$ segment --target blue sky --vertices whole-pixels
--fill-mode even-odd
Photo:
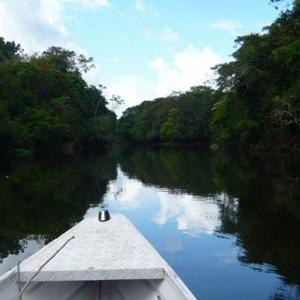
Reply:
[[[27,52],[41,51],[52,45],[60,45],[94,57],[96,68],[86,75],[86,79],[93,84],[106,84],[108,96],[118,93],[127,102],[123,108],[140,103],[143,100],[167,95],[174,90],[186,90],[191,86],[211,81],[213,74],[210,69],[213,65],[229,60],[234,49],[235,36],[255,32],[260,32],[262,27],[269,24],[277,17],[279,12],[270,5],[268,0],[162,0],[28,0],[24,1],[14,0],[0,0],[0,36],[19,42]]]

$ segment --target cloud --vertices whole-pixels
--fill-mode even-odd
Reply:
[[[190,195],[166,193],[164,192],[159,192],[160,200],[160,212],[155,216],[155,221],[157,224],[164,225],[170,220],[174,218],[176,219],[178,229],[190,235],[195,236],[203,234],[213,234],[217,228],[221,225],[219,206],[214,202],[214,198],[195,197]]]
[[[62,20],[62,6],[60,2],[56,0],[50,1],[42,1],[30,0],[26,1],[2,0],[0,3],[0,34],[9,40],[13,40],[21,44],[25,50],[31,52],[43,50],[50,45],[50,41],[54,41],[59,44],[70,42],[66,29]]]
[[[223,20],[219,20],[215,22],[210,25],[210,28],[215,29],[222,30],[227,32],[231,35],[233,36],[237,36],[239,32],[243,27],[241,23],[237,21],[225,19]]]
[[[71,8],[92,9],[96,9],[102,7],[107,7],[110,3],[106,0],[28,0],[24,1],[14,0],[0,0],[0,36],[2,36],[8,40],[13,40],[21,44],[25,51],[30,53],[44,50],[50,46],[56,45],[81,51],[79,47],[73,42],[65,26],[65,11]]]
[[[90,84],[96,85],[102,84],[106,86],[105,95],[109,100],[113,95],[120,96],[126,102],[121,106],[120,106],[115,109],[115,113],[120,117],[122,113],[128,107],[137,105],[144,100],[149,100],[153,99],[155,95],[153,87],[140,77],[132,75],[114,77],[114,78],[108,81],[102,75],[101,68],[97,67],[92,69],[83,75],[84,79]]]
[[[142,80],[136,76],[130,75],[126,76],[122,76],[116,77],[107,82],[102,74],[101,70],[98,66],[90,70],[87,73],[83,74],[84,79],[90,84],[97,86],[100,84],[106,85],[105,96],[109,99],[114,95],[119,95],[124,101],[125,99],[125,104],[115,109],[115,113],[120,117],[122,113],[127,107],[136,105],[140,103],[142,99],[146,100],[151,93],[147,88],[146,83],[142,82]],[[123,62],[116,59],[119,64]]]
[[[103,80],[101,70],[99,66],[96,67],[91,69],[88,72],[84,73],[83,72],[83,77],[88,83],[92,85],[97,86],[100,84],[103,84]]]
[[[142,196],[150,190],[142,184],[139,180],[133,179],[128,178],[122,171],[118,166],[117,173],[117,179],[110,182],[108,187],[108,191],[104,197],[104,201],[106,205],[112,206],[116,205],[117,208],[123,210],[134,210],[139,208],[146,199]]]
[[[160,249],[163,251],[174,253],[182,251],[184,247],[183,242],[183,241],[176,236],[177,237],[169,236],[168,234],[168,236],[161,240],[161,242]]]
[[[76,3],[84,7],[89,9],[93,9],[105,7],[109,7],[110,6],[110,2],[109,4],[108,0],[61,0],[63,1],[67,1],[71,3]]]
[[[162,58],[157,58],[150,62],[149,67],[157,72],[158,80],[155,89],[156,96],[166,96],[175,90],[178,91],[183,91],[187,90],[192,86],[200,85],[210,80],[212,80],[214,73],[211,68],[217,64],[224,62],[224,59],[208,47],[202,48],[197,48],[189,44],[183,51],[175,53],[172,63],[168,63]]]
[[[147,3],[143,0],[136,0],[134,4],[135,10],[140,13],[144,15],[147,15],[157,17],[159,16],[159,14],[153,6]]]
[[[152,86],[150,85],[144,80],[137,76],[130,75],[126,76],[121,76],[109,82],[107,89],[107,94],[110,98],[114,94],[120,96],[125,102],[124,106],[120,107],[116,112],[119,117],[121,114],[127,107],[134,106],[140,103],[144,100],[150,100],[154,98],[155,94]]]
[[[110,4],[109,0],[28,0],[24,1],[14,0],[0,0],[0,35],[9,40],[13,40],[21,44],[25,51],[30,54],[37,51],[42,51],[53,45],[64,47],[89,56],[88,53],[75,44],[65,25],[65,20],[70,16],[80,13],[80,9],[93,10],[107,8]],[[107,93],[109,97],[113,94],[120,95],[126,102],[126,107],[136,105],[145,100],[150,100],[159,96],[166,96],[174,90],[184,91],[195,85],[202,84],[207,80],[211,78],[213,73],[210,68],[216,64],[222,62],[221,58],[209,48],[200,49],[190,45],[181,51],[175,53],[170,62],[164,58],[160,57],[155,58],[145,65],[146,70],[149,66],[154,73],[148,78],[130,73],[125,76],[116,76],[109,81],[102,77],[101,69],[92,70],[85,77],[89,83],[97,84],[101,83],[108,86]],[[158,41],[175,42],[179,40],[179,36],[172,28],[165,26],[161,31],[154,33],[150,31],[143,33],[149,37]],[[155,11],[153,7],[141,0],[137,0],[135,3],[137,11],[150,13]],[[117,57],[113,57],[114,61],[120,63]],[[153,74],[156,75],[155,79],[151,79]]]
[[[214,71],[210,69],[217,64],[224,62],[224,59],[209,48],[210,47],[199,48],[189,45],[183,50],[174,54],[171,63],[160,57],[154,59],[149,63],[149,67],[153,70],[157,78],[153,81],[148,81],[141,76],[133,75],[122,76],[116,77],[107,82],[101,78],[99,70],[95,69],[91,70],[86,76],[87,81],[94,84],[104,83],[107,87],[107,96],[109,97],[114,94],[119,95],[125,100],[125,105],[119,108],[116,113],[120,116],[121,112],[130,106],[136,105],[145,100],[151,100],[157,97],[161,97],[169,95],[173,91],[185,91],[194,86],[200,85],[213,80],[214,76]]]
[[[146,186],[138,180],[127,177],[119,167],[118,169],[118,175],[116,180],[110,182],[108,192],[104,198],[104,202],[113,210],[123,211],[142,210],[148,201],[152,202],[153,207],[156,207],[155,217],[151,220],[160,226],[164,226],[169,222],[175,221],[177,229],[191,236],[198,236],[202,234],[212,234],[221,226],[221,219],[220,204],[226,205],[228,195],[217,195],[210,197],[203,197],[177,193],[173,193],[170,191],[163,191],[157,188]],[[168,251],[177,251],[181,249],[182,245],[174,244],[171,240],[171,245],[166,245]],[[88,211],[88,215],[94,214],[98,210]]]
[[[144,37],[148,39],[161,41],[168,42],[175,42],[179,41],[179,36],[172,28],[168,27],[164,27],[162,31],[158,32],[153,32],[152,30],[146,29],[142,30],[141,32]]]
[[[179,41],[179,35],[170,28],[169,27],[165,27],[163,31],[163,33],[162,33],[160,38],[164,41],[169,42],[175,42]]]
[[[140,83],[137,77],[133,76],[121,76],[117,78],[116,78],[110,87],[111,93],[114,93],[119,95],[127,100],[127,104],[131,106],[136,104],[139,102],[140,98],[141,97],[139,87],[140,89]]]
[[[265,30],[265,28],[269,27],[271,25],[272,21],[267,22],[267,21],[263,22],[260,22],[255,24],[253,27],[254,28],[253,31],[258,32],[256,31],[264,32]]]
[[[143,1],[144,0],[136,0],[135,3],[135,9],[140,12],[144,12],[146,9],[146,7]]]

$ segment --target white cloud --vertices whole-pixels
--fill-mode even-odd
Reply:
[[[163,191],[157,188],[146,186],[138,180],[130,178],[124,174],[118,166],[118,175],[116,180],[110,182],[108,192],[104,197],[104,201],[112,210],[117,209],[118,211],[139,210],[149,201],[154,201],[159,205],[154,205],[156,208],[155,218],[151,220],[157,224],[163,226],[175,220],[177,229],[191,236],[198,236],[202,234],[213,234],[221,224],[221,216],[219,204],[222,203],[226,204],[228,196],[218,195],[211,197],[200,197],[184,194],[176,194],[167,190]],[[176,251],[180,249],[181,245],[169,245],[168,251]],[[95,215],[99,209],[90,209],[87,215]]]
[[[266,27],[269,27],[271,25],[272,21],[267,22],[267,21],[263,22],[257,23],[253,26],[253,30],[254,32],[261,31],[259,32],[264,32]]]
[[[179,41],[179,35],[170,28],[168,27],[166,27],[163,31],[162,36],[161,34],[161,38],[163,41],[170,42],[175,42]]]
[[[109,100],[113,95],[120,96],[126,102],[121,106],[120,106],[115,109],[115,113],[120,117],[122,113],[128,107],[137,105],[144,100],[151,100],[155,97],[153,86],[148,85],[144,80],[137,76],[129,75],[116,77],[112,79],[107,82],[102,75],[101,69],[97,66],[85,74],[83,74],[85,80],[90,84],[96,85],[102,84],[106,86],[105,95]]]
[[[104,203],[110,206],[117,205],[118,209],[127,210],[134,210],[140,207],[144,199],[142,195],[149,189],[143,185],[139,180],[131,179],[126,176],[118,166],[117,173],[117,179],[110,182],[108,187],[108,191],[104,197]]]
[[[177,229],[193,236],[197,236],[203,234],[213,234],[220,225],[220,209],[214,197],[197,197],[185,194],[176,194],[151,187],[144,186],[140,181],[128,178],[118,167],[118,175],[116,180],[110,182],[108,192],[104,198],[104,202],[111,208],[117,207],[118,210],[134,210],[141,209],[145,202],[149,201],[153,201],[158,198],[158,210],[153,221],[157,224],[164,226],[173,219],[176,219]],[[87,214],[92,215],[94,209]],[[179,247],[177,244],[175,250]]]
[[[141,96],[139,93],[139,83],[138,79],[134,76],[122,76],[120,77],[115,79],[113,83],[112,83],[110,87],[111,93],[117,94],[126,99],[127,100],[127,104],[131,106],[137,104],[139,101]]]
[[[134,211],[138,210],[142,216],[144,210],[149,211],[149,202],[151,206],[149,216],[149,220],[161,226],[171,225],[176,224],[177,229],[191,236],[199,236],[203,234],[213,234],[219,229],[222,224],[222,210],[232,211],[233,215],[238,211],[238,200],[232,198],[224,193],[216,194],[209,197],[189,195],[185,193],[175,193],[167,189],[163,189],[152,186],[144,185],[141,181],[128,177],[121,169],[119,165],[117,171],[117,179],[109,182],[108,191],[104,197],[104,203],[114,212]],[[179,251],[182,247],[181,242],[168,236],[163,247],[165,251]],[[87,211],[86,216],[96,216],[99,211],[99,207],[92,207]],[[154,209],[154,216],[152,209]]]
[[[175,53],[172,60],[169,64],[162,58],[156,58],[150,62],[149,67],[154,71],[158,79],[150,83],[145,78],[134,75],[120,76],[113,79],[107,82],[101,78],[99,70],[94,69],[84,77],[91,83],[96,84],[103,83],[107,85],[107,96],[109,97],[114,94],[119,95],[125,100],[125,105],[121,107],[115,112],[119,115],[128,107],[136,105],[145,100],[151,100],[157,97],[161,97],[169,95],[173,91],[186,91],[192,86],[200,85],[212,80],[214,76],[214,71],[210,69],[217,64],[224,62],[224,59],[207,47],[203,48],[197,48],[191,45],[186,47],[183,51]]]
[[[162,31],[158,32],[155,32],[151,30],[147,29],[143,29],[141,32],[144,37],[148,39],[164,41],[165,42],[175,42],[179,41],[179,36],[173,29],[169,27],[165,27]]]
[[[64,23],[65,19],[65,10],[72,8],[95,9],[102,7],[107,7],[110,3],[106,0],[28,0],[24,1],[14,0],[0,0],[0,36],[2,36],[8,40],[13,40],[21,44],[25,51],[30,53],[45,50],[47,47],[55,45],[62,46],[76,50],[80,50],[80,48],[75,45],[67,31]]]
[[[132,210],[136,209],[140,206],[140,202],[137,199],[143,188],[142,183],[136,180],[128,180],[128,179],[124,177],[124,182],[122,182],[122,189],[120,190],[115,190],[115,185],[114,183],[110,184],[109,189],[110,190],[111,188],[112,193],[111,198],[106,198],[105,201],[109,202],[113,202],[117,201],[117,205],[121,208],[127,210]],[[116,180],[120,180],[119,178]]]
[[[213,198],[198,198],[193,196],[182,194],[170,194],[172,193],[159,192],[160,200],[160,210],[155,219],[156,224],[164,225],[171,219],[175,218],[177,223],[177,228],[182,231],[190,235],[197,236],[204,233],[207,234],[213,234],[217,228],[221,225],[220,218],[220,213],[218,205],[213,200]]]
[[[148,15],[156,17],[160,16],[159,15],[155,8],[151,5],[147,3],[143,0],[136,0],[134,4],[136,11],[144,15]]]
[[[182,51],[175,54],[171,63],[167,63],[163,58],[157,58],[150,62],[149,66],[158,73],[158,82],[155,88],[155,92],[156,96],[166,96],[175,90],[178,91],[183,91],[187,90],[192,86],[203,84],[213,78],[214,72],[210,69],[215,65],[223,62],[224,60],[217,54],[208,47],[200,49],[190,45]]]
[[[144,12],[146,8],[144,3],[143,0],[136,0],[135,3],[135,9],[140,12]]]
[[[109,97],[114,94],[119,96],[125,101],[125,105],[119,108],[116,112],[120,117],[122,111],[124,111],[127,107],[134,106],[140,103],[144,100],[152,100],[155,95],[154,94],[153,87],[149,86],[144,80],[136,76],[132,76],[121,76],[109,82],[107,90],[107,94]]]
[[[160,249],[163,251],[174,253],[182,251],[184,247],[183,242],[183,241],[176,236],[169,236],[169,234],[166,238],[161,241],[162,245],[160,245]]]
[[[76,3],[84,7],[89,9],[93,9],[105,7],[109,7],[110,6],[110,2],[109,4],[108,0],[61,0],[63,1],[67,1],[71,3]]]
[[[210,25],[211,28],[214,29],[222,30],[227,32],[233,36],[237,36],[239,32],[243,27],[241,23],[237,21],[225,19],[223,20],[219,20],[215,22]]]
[[[84,73],[83,72],[83,77],[85,81],[92,85],[97,86],[101,84],[102,85],[104,85],[104,79],[101,72],[101,68],[98,66],[96,66],[96,67],[89,70],[88,72]]]
[[[81,12],[77,9],[99,9],[104,8],[110,5],[109,0],[28,0],[24,1],[14,0],[0,0],[0,35],[9,40],[13,40],[21,44],[24,49],[27,53],[32,53],[38,51],[42,51],[51,46],[55,45],[74,50],[80,53],[88,54],[74,43],[65,25],[65,19],[71,15]],[[113,94],[120,95],[126,102],[126,107],[138,104],[144,100],[150,100],[159,96],[166,96],[174,90],[186,90],[195,85],[201,84],[212,77],[211,67],[218,63],[222,62],[222,58],[208,48],[199,49],[193,46],[189,46],[182,51],[174,54],[173,61],[168,62],[164,59],[159,57],[151,61],[150,66],[157,76],[157,81],[151,81],[142,76],[129,74],[125,76],[114,77],[112,80],[108,81],[101,76],[99,67],[95,70],[90,71],[85,77],[88,82],[96,85],[100,83],[108,86],[107,93],[109,97]],[[161,31],[156,33],[148,32],[148,37],[158,41],[175,42],[179,40],[178,34],[169,27],[165,27]],[[135,2],[137,11],[146,12],[155,12],[154,8],[150,5],[141,0]]]
[[[2,0],[0,3],[0,35],[9,40],[13,40],[21,44],[25,50],[31,52],[43,50],[47,47],[54,43],[61,44],[71,43],[62,20],[62,6],[59,0],[47,1],[42,1],[30,0],[26,1],[6,0]]]
[[[102,75],[101,69],[97,65],[97,67],[90,70],[87,73],[83,74],[85,80],[90,84],[97,86],[101,84],[106,86],[105,95],[109,100],[113,95],[120,96],[124,101],[125,99],[125,104],[115,109],[115,113],[120,117],[122,113],[127,107],[136,105],[140,103],[143,98],[145,100],[151,93],[147,89],[143,83],[138,77],[134,76],[120,76],[113,79],[108,82],[107,83],[105,79]]]

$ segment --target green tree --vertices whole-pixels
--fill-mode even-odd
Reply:
[[[165,98],[159,98],[152,101],[145,101],[140,105],[127,109],[118,122],[118,133],[125,139],[130,142],[147,143],[192,143],[207,144],[209,140],[209,120],[211,116],[211,110],[214,104],[220,96],[220,93],[208,87],[202,86],[192,87],[188,92],[174,92],[169,96]]]
[[[101,87],[89,86],[82,77],[82,73],[93,67],[91,58],[86,58],[82,55],[78,55],[74,52],[57,47],[52,47],[40,54],[35,54],[31,56],[26,56],[20,53],[20,46],[10,42],[5,42],[1,38],[0,43],[0,111],[1,121],[0,138],[1,144],[11,145],[9,147],[25,148],[33,150],[57,148],[66,149],[75,149],[98,143],[103,145],[111,142],[114,136],[116,117],[114,113],[107,108],[107,102]]]
[[[218,83],[221,91],[225,94],[214,107],[210,125],[213,142],[225,147],[229,146],[242,149],[254,149],[266,151],[299,148],[300,138],[299,114],[300,110],[300,83],[299,79],[300,57],[300,1],[296,0],[293,4],[292,8],[282,12],[280,16],[275,22],[265,29],[265,34],[252,34],[240,37],[236,41],[239,48],[233,53],[234,61],[217,66],[217,70],[219,74]]]
[[[21,48],[19,44],[15,44],[14,42],[5,41],[1,36],[0,39],[0,63],[3,63],[4,61],[12,59],[14,57],[20,52]]]
[[[181,112],[176,108],[172,108],[169,112],[166,120],[161,126],[160,133],[162,141],[167,142],[173,142],[180,141],[183,136],[183,116]]]

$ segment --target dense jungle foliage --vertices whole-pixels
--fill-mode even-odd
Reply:
[[[216,87],[201,86],[193,87],[187,92],[174,92],[168,97],[155,99],[127,109],[117,123],[115,114],[106,107],[107,103],[102,87],[89,86],[81,75],[92,67],[92,59],[58,47],[53,47],[42,53],[26,56],[21,49],[20,45],[0,39],[0,148],[12,148],[24,153],[39,149],[60,148],[70,152],[95,144],[106,145],[114,140],[116,131],[119,137],[133,143],[188,144],[210,145],[212,149],[226,148],[259,152],[300,151],[300,0],[296,0],[261,34],[252,34],[236,38],[237,49],[233,54],[233,60],[215,67],[217,74]],[[282,0],[271,0],[271,2],[279,2]]]
[[[23,53],[20,46],[0,38],[0,142],[1,148],[18,149],[19,152],[25,153],[35,151],[39,149],[59,148],[71,152],[77,149],[82,149],[86,146],[97,143],[104,144],[111,142],[114,135],[116,116],[106,107],[107,101],[103,95],[101,87],[89,86],[82,77],[82,72],[86,72],[91,66],[92,58],[87,59],[82,55],[77,55],[72,51],[65,50],[61,48],[53,47],[42,53],[28,56]]]
[[[296,0],[292,8],[282,13],[278,19],[266,29],[264,34],[255,34],[239,37],[236,41],[239,47],[233,55],[235,61],[216,67],[219,74],[218,84],[224,95],[220,102],[216,104],[212,118],[210,122],[212,136],[212,140],[219,145],[239,145],[243,147],[251,146],[257,148],[276,149],[280,150],[282,148],[299,150],[300,142],[300,12],[300,1]]]
[[[118,123],[118,131],[120,135],[133,142],[159,142],[184,143],[189,142],[202,143],[209,143],[213,149],[223,148],[246,149],[257,151],[273,151],[300,150],[300,0],[295,0],[290,8],[280,14],[279,18],[275,22],[265,29],[263,34],[252,34],[236,38],[237,49],[233,54],[233,61],[215,67],[218,75],[216,90],[206,87],[195,87],[185,93],[174,93],[168,97],[144,102],[138,106],[127,109]]]
[[[213,106],[217,101],[219,94],[211,88],[203,86],[195,87],[184,93],[174,93],[166,98],[160,98],[153,101],[146,101],[139,105],[126,110],[118,123],[118,133],[128,141],[134,142],[155,143],[163,142],[170,143],[176,143],[180,142],[188,143],[197,141],[202,144],[208,142],[209,136],[209,121]]]

